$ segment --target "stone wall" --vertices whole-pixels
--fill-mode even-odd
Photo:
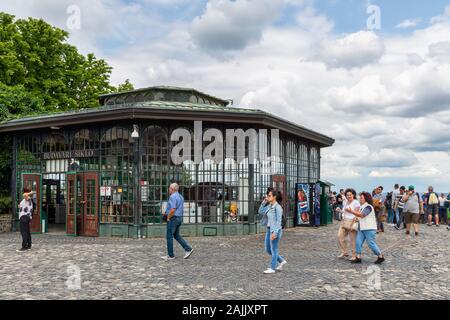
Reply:
[[[12,216],[9,214],[0,214],[0,233],[10,232],[11,230],[11,222]]]

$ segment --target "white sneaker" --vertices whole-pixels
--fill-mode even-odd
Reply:
[[[160,258],[163,258],[161,259],[168,260],[174,260],[175,258],[176,257],[164,256]]]
[[[283,267],[287,262],[286,260],[282,261],[276,268],[276,270],[281,271]]]
[[[190,258],[188,257],[193,253],[193,249],[191,249],[191,250],[186,252],[184,256],[184,259]]]
[[[270,268],[269,268],[263,272],[266,274],[271,274],[276,272],[276,271]]]

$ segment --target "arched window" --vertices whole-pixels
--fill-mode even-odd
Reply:
[[[98,134],[95,130],[83,129],[78,131],[74,134],[74,135],[71,148],[74,150],[99,149],[99,138]]]
[[[162,164],[167,165],[168,157],[168,135],[166,130],[158,126],[148,126],[144,131],[142,136],[141,149],[142,153],[146,159],[148,163],[158,164]]]
[[[43,152],[67,151],[69,150],[69,147],[68,142],[65,136],[61,134],[57,133],[51,133],[44,138],[43,147]]]
[[[319,149],[316,147],[311,147],[310,152],[310,166],[309,164],[310,172],[310,182],[315,183],[320,179],[319,172],[320,174],[320,166]]]
[[[133,181],[133,153],[131,133],[128,128],[118,127],[112,127],[104,132],[100,140],[102,153],[101,158],[101,186],[107,190],[105,195],[100,197],[101,201],[101,214],[102,222],[115,223],[133,223],[133,205],[135,201],[133,197],[133,188],[135,187]]]
[[[114,127],[105,131],[105,132],[102,136],[101,143],[101,147],[103,154],[108,155],[116,155],[114,154],[121,155],[130,154],[130,148],[133,142],[131,137],[131,133],[129,129],[121,127]]]

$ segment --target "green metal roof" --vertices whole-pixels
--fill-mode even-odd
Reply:
[[[199,104],[184,102],[152,101],[147,101],[116,105],[111,105],[92,108],[27,117],[8,121],[0,124],[0,132],[11,132],[35,129],[40,128],[47,128],[51,126],[64,126],[106,121],[134,119],[200,120],[220,122],[228,122],[250,124],[259,124],[279,129],[286,132],[314,141],[324,146],[331,146],[335,141],[331,138],[261,110],[240,108],[229,106],[223,106]]]
[[[115,93],[104,94],[99,96],[99,100],[101,105],[105,105],[105,100],[112,97],[120,97],[125,96],[123,97],[132,96],[140,93],[147,92],[155,92],[162,91],[169,92],[171,91],[177,93],[189,93],[193,94],[202,98],[206,98],[222,106],[227,106],[230,101],[219,98],[205,93],[197,90],[193,88],[180,87],[170,86],[153,86],[151,87],[143,88],[132,90]],[[162,101],[167,101],[166,99]],[[187,102],[186,100],[182,102]]]

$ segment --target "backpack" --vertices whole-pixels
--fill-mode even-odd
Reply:
[[[439,200],[437,194],[435,192],[431,192],[430,194],[429,192],[428,199],[428,204],[431,205],[439,204]]]

